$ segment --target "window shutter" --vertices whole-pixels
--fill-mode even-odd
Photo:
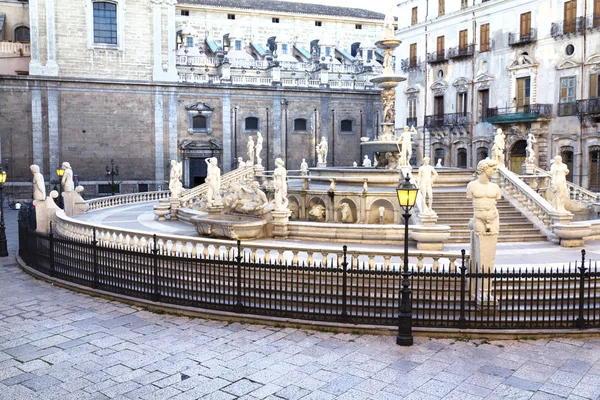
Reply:
[[[589,97],[592,98],[598,97],[598,75],[596,74],[591,74],[590,77],[590,92]]]
[[[520,19],[520,36],[523,37],[528,37],[530,36],[531,24],[531,14],[532,13],[529,12],[521,14]]]

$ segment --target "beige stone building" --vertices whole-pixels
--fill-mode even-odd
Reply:
[[[382,56],[373,44],[381,34],[384,15],[365,10],[267,0],[256,0],[249,9],[244,2],[225,0],[28,0],[0,0],[0,15],[4,15],[3,44],[28,48],[16,57],[25,64],[25,69],[5,69],[0,77],[0,159],[7,170],[13,198],[29,197],[30,163],[39,164],[47,181],[57,179],[55,171],[62,161],[70,161],[88,196],[108,191],[105,168],[112,158],[119,167],[120,192],[152,190],[167,184],[169,159],[184,161],[184,184],[190,187],[205,180],[206,157],[217,156],[224,172],[236,167],[237,157],[247,158],[246,143],[259,130],[264,138],[263,160],[266,167],[272,169],[274,157],[283,157],[289,169],[298,169],[302,157],[315,166],[315,145],[322,135],[329,141],[329,165],[349,165],[361,159],[360,136],[376,137],[379,127],[380,94],[369,79],[380,72]],[[27,30],[27,43],[14,43],[17,26]]]

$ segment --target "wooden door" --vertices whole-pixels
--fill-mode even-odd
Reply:
[[[418,7],[413,7],[412,10],[411,20],[411,24],[414,25],[418,23]]]
[[[441,16],[445,14],[445,0],[438,0],[438,16]]]
[[[520,39],[522,40],[528,38],[530,38],[531,32],[531,12],[527,12],[520,15]]]
[[[517,78],[517,102],[516,106],[517,108],[517,112],[528,112],[530,101],[530,80],[529,76],[524,78]]]
[[[593,28],[600,27],[600,0],[594,0],[593,23]]]
[[[467,48],[468,34],[468,30],[463,30],[459,31],[459,53],[463,53],[466,52]]]
[[[481,123],[486,121],[488,116],[489,100],[489,90],[480,90],[479,92],[480,108],[479,113],[481,120],[480,118]]]
[[[434,126],[439,126],[443,125],[444,115],[444,97],[442,96],[435,96],[434,99]]]
[[[564,3],[564,11],[563,32],[566,34],[570,33],[574,33],[576,29],[576,0],[571,0]]]
[[[480,52],[484,52],[489,51],[489,24],[484,24],[480,26]]]
[[[444,36],[440,36],[438,37],[437,38],[437,58],[443,58],[445,54],[445,40]]]
[[[411,44],[410,45],[410,50],[409,67],[412,68],[416,67],[417,61],[417,44],[415,43]]]

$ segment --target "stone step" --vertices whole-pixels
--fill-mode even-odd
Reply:
[[[526,234],[516,235],[504,235],[500,234],[498,238],[498,242],[526,242],[547,241],[547,237],[541,233],[539,234],[532,234],[524,235]],[[445,243],[468,243],[470,239],[470,236],[451,236]]]

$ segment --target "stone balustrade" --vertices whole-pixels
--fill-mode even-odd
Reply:
[[[567,181],[567,186],[569,193],[569,199],[585,206],[588,207],[595,203],[600,202],[600,195],[575,184]],[[534,165],[533,170],[536,175],[525,175],[520,178],[524,180],[535,189],[540,188],[549,188],[551,177],[550,173]]]
[[[0,53],[5,54],[17,54],[28,57],[31,54],[30,45],[29,43],[12,42],[8,42],[2,41],[0,44]]]
[[[247,167],[243,168],[239,168],[231,171],[221,176],[221,191],[227,193],[233,184],[234,185],[249,184],[254,177],[254,171],[253,167]],[[179,196],[180,206],[184,208],[190,208],[201,202],[204,195],[208,189],[208,184],[206,183],[185,191]]]
[[[93,199],[86,202],[88,205],[90,211],[103,209],[104,208],[128,204],[152,201],[158,201],[162,199],[168,199],[170,195],[170,191],[161,191],[137,193],[125,194],[118,195]]]

